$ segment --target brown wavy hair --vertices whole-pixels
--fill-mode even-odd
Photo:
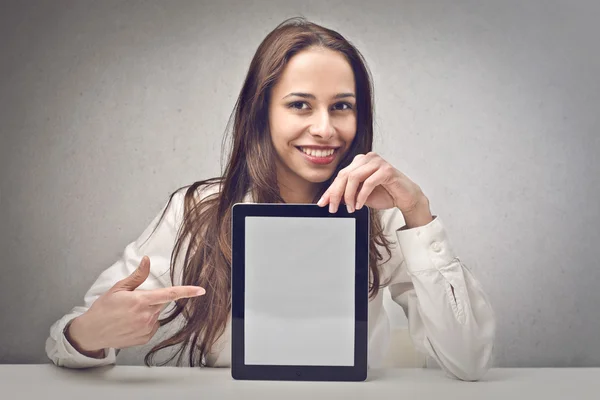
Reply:
[[[183,313],[186,322],[174,335],[154,346],[145,357],[145,365],[152,365],[155,352],[180,344],[180,349],[160,365],[166,364],[179,355],[176,365],[180,365],[188,346],[192,349],[189,353],[189,366],[205,366],[205,358],[213,345],[225,331],[231,309],[231,212],[233,204],[243,201],[246,193],[250,192],[255,203],[283,203],[274,169],[276,153],[271,141],[268,119],[268,107],[271,89],[278,80],[291,57],[308,47],[319,46],[339,52],[347,59],[353,70],[355,82],[357,122],[355,138],[333,175],[322,184],[312,203],[317,202],[341,169],[349,165],[356,155],[365,154],[372,150],[373,134],[373,100],[372,77],[363,57],[353,45],[337,32],[310,22],[301,16],[284,21],[268,34],[259,46],[250,64],[245,81],[227,125],[222,145],[222,161],[224,149],[229,148],[228,160],[222,176],[196,182],[178,189],[170,195],[166,210],[177,192],[185,188],[183,220],[171,258],[171,281],[175,281],[175,261],[185,249],[181,285],[196,285],[206,288],[206,295],[178,301],[168,315],[159,321],[161,326],[167,324]],[[376,210],[371,210],[369,261],[370,277],[369,297],[374,298],[382,286],[377,265],[383,257],[376,246],[383,246],[391,257],[390,243],[384,235],[380,218]],[[212,184],[220,186],[216,192],[199,200],[198,192]],[[233,117],[232,144],[226,143]]]

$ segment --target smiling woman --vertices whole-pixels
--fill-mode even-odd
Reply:
[[[335,213],[343,201],[351,213],[365,205],[371,208],[369,247],[369,367],[381,366],[390,345],[390,325],[383,303],[382,287],[388,286],[393,300],[403,309],[408,318],[411,337],[417,350],[434,358],[450,376],[466,380],[477,380],[489,369],[495,333],[495,317],[487,297],[480,284],[454,253],[441,218],[430,213],[429,201],[419,186],[373,151],[373,106],[371,77],[361,53],[339,33],[299,18],[282,22],[263,40],[252,60],[234,110],[233,142],[226,168],[222,177],[199,181],[173,192],[163,210],[137,240],[126,246],[123,257],[102,273],[86,294],[83,303],[52,325],[45,347],[49,358],[57,365],[76,368],[115,363],[118,349],[148,343],[162,325],[175,326],[175,334],[152,347],[145,360],[149,366],[158,351],[175,346],[176,351],[164,364],[177,357],[177,364],[208,366],[230,366],[231,358],[229,345],[231,316],[231,217],[233,204],[243,202],[270,203],[315,203]],[[164,306],[170,304],[175,306],[167,312]]]

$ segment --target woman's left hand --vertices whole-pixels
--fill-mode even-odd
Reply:
[[[359,209],[364,205],[374,209],[388,209],[394,207],[398,207],[405,216],[417,212],[426,217],[431,217],[429,210],[429,202],[419,186],[373,151],[368,153],[357,155],[350,165],[340,171],[335,179],[317,204],[322,207],[329,204],[329,211],[334,214],[343,200],[347,207],[349,212]]]

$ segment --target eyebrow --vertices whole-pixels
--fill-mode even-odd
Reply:
[[[286,97],[296,96],[304,98],[312,99],[316,99],[317,98],[313,95],[309,93],[294,92],[289,94],[282,98],[283,99],[288,98]],[[335,99],[350,97],[355,98],[355,97],[354,93],[340,93],[334,96]]]

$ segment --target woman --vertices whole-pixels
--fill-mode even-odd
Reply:
[[[178,356],[177,364],[216,366],[229,366],[231,226],[231,208],[236,202],[285,203],[316,203],[335,213],[342,202],[351,212],[364,206],[372,208],[370,253],[369,330],[369,367],[379,367],[390,343],[389,321],[382,304],[382,288],[388,285],[394,301],[402,306],[409,322],[410,334],[417,349],[437,360],[449,376],[464,380],[479,380],[490,367],[495,330],[495,315],[480,284],[453,252],[441,219],[431,215],[428,199],[419,186],[371,150],[373,137],[373,105],[371,76],[360,53],[338,33],[298,18],[285,21],[265,38],[255,54],[234,110],[233,144],[223,176],[195,183],[173,192],[162,212],[138,239],[126,247],[122,259],[103,272],[86,294],[84,306],[76,307],[52,326],[45,348],[50,359],[59,366],[78,368],[114,364],[118,349],[149,343],[161,325],[175,327],[171,336],[156,344],[144,359],[149,366],[160,349],[177,349],[165,363]]]

